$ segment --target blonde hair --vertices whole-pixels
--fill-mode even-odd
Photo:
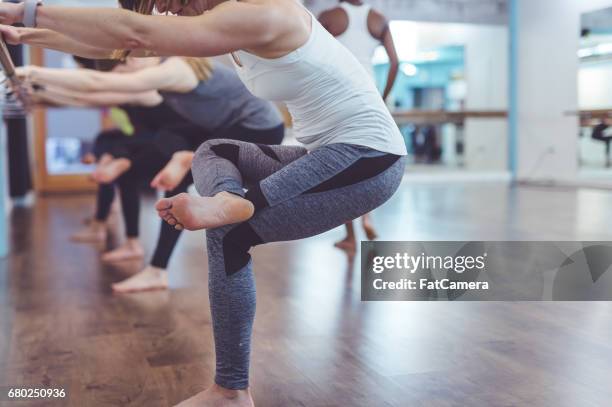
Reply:
[[[193,71],[199,81],[204,81],[208,80],[211,76],[213,71],[213,66],[211,60],[208,58],[184,57],[181,58],[187,63]]]

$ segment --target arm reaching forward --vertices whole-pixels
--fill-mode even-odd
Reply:
[[[62,34],[78,42],[102,49],[151,50],[157,55],[204,56],[213,56],[225,54],[240,49],[260,49],[284,34],[289,23],[277,8],[266,5],[229,2],[218,6],[209,12],[195,17],[146,16],[123,9],[101,8],[87,8],[43,6],[37,8],[36,25]],[[11,24],[22,22],[24,9],[23,3],[11,3],[1,2],[0,7],[0,23]]]
[[[161,64],[144,68],[137,71],[124,73],[100,72],[88,69],[69,69],[47,68],[32,66],[25,69],[18,69],[18,73],[23,72],[29,81],[42,85],[55,86],[82,92],[119,92],[123,93],[152,91],[153,90],[162,90],[178,92],[186,92],[197,86],[198,80],[193,71],[181,58],[170,58]]]

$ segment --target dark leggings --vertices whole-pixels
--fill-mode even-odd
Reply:
[[[110,214],[112,204],[115,198],[115,184],[102,184],[98,186],[96,201],[96,209],[95,220],[99,222],[105,222]]]
[[[114,151],[118,145],[129,139],[122,131],[116,129],[100,132],[95,140],[92,152],[98,161],[104,154],[114,154]],[[96,202],[96,209],[95,220],[101,222],[105,222],[109,216],[112,205],[115,198],[116,188],[114,184],[103,184],[98,187]]]

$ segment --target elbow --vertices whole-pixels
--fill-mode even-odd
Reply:
[[[135,13],[126,11],[122,16],[119,22],[120,26],[125,28],[121,30],[119,38],[117,38],[117,49],[132,50],[149,49],[150,45],[149,42],[150,34],[146,28],[140,23],[139,15]]]

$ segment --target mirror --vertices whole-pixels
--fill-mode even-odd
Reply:
[[[437,23],[397,20],[391,22],[390,26],[401,63],[398,77],[388,103],[405,138],[412,164],[427,171],[436,168],[456,170],[503,171],[507,170],[507,122],[506,118],[508,62],[507,55],[508,33],[506,25],[485,25],[454,23]],[[380,90],[384,88],[389,68],[388,56],[381,46],[374,55],[374,65],[377,84]]]
[[[612,7],[605,9],[583,14],[581,20],[580,46],[578,52],[579,65],[578,82],[578,98],[581,121],[578,143],[578,161],[583,172],[608,172],[612,170],[612,106]]]

